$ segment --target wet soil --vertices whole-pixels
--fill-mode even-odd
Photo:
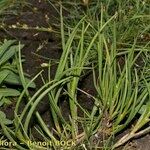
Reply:
[[[55,9],[45,0],[28,0],[29,4],[25,6],[23,6],[17,15],[8,16],[4,19],[4,23],[8,26],[19,25],[17,24],[32,27],[35,29],[28,29],[30,30],[15,28],[6,28],[0,30],[0,38],[3,39],[7,38],[8,39],[16,39],[25,45],[22,51],[22,55],[25,57],[25,61],[23,65],[24,71],[33,77],[42,69],[44,70],[42,74],[45,79],[47,78],[47,68],[43,68],[40,64],[48,63],[50,59],[54,60],[51,70],[51,77],[53,78],[56,70],[57,64],[62,52],[61,48],[59,35],[54,32],[44,31],[40,31],[36,30],[35,27],[56,28],[58,29],[59,19],[59,15]],[[148,135],[141,138],[134,140],[130,142],[126,145],[124,147],[125,150],[150,150],[149,146],[150,140],[150,136]],[[51,117],[49,113],[49,106],[47,98],[45,97],[38,109],[44,120],[48,126],[52,126],[51,123]],[[81,89],[94,96],[95,92],[94,86],[92,80],[92,74],[88,74],[82,81],[80,84]],[[79,96],[81,106],[85,106],[83,107],[90,111],[93,101],[90,97],[88,97],[84,94],[80,93]],[[3,109],[9,119],[13,119],[14,104],[13,104]],[[61,104],[63,109],[62,111],[64,116],[68,119],[68,103],[64,100],[62,104]],[[40,77],[35,80],[37,87],[35,90],[32,90],[33,94],[43,83]],[[40,139],[39,135],[35,131],[35,138]],[[23,108],[25,104],[22,104]]]

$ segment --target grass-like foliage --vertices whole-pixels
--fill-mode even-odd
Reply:
[[[150,121],[150,83],[148,69],[150,47],[147,41],[140,42],[141,35],[145,37],[150,26],[144,27],[147,23],[148,19],[142,21],[142,18],[147,18],[148,7],[146,2],[145,5],[139,1],[129,1],[125,2],[119,1],[113,1],[99,2],[91,0],[91,7],[87,5],[85,12],[77,15],[70,21],[63,19],[62,10],[67,8],[61,6],[60,12],[62,48],[62,54],[53,79],[51,79],[51,60],[49,63],[48,79],[43,81],[43,85],[31,96],[28,88],[36,78],[42,74],[41,72],[34,77],[31,81],[27,82],[24,76],[21,59],[21,52],[19,48],[19,60],[18,65],[20,80],[24,88],[17,101],[15,109],[15,117],[11,128],[4,122],[0,122],[3,134],[12,142],[15,143],[15,148],[24,150],[29,149],[85,149],[114,149],[124,144],[133,138],[144,135],[150,131],[148,124]],[[57,144],[43,146],[35,143],[29,144],[28,141],[35,141],[30,123],[34,116],[39,124],[35,128],[44,141],[56,143],[59,141],[75,141],[74,145],[55,145]],[[36,108],[47,95],[50,107],[49,111],[53,120],[53,127],[49,129]],[[93,81],[96,91],[96,96],[91,95],[79,88],[79,84],[81,77],[85,75],[88,69],[93,75]],[[90,112],[80,105],[78,98],[79,91],[84,93],[92,99],[94,103]],[[60,104],[63,96],[68,103],[68,120],[63,114],[63,109]],[[116,142],[116,135],[128,128],[129,132]],[[27,103],[22,111],[18,109],[25,97]],[[141,21],[138,32],[135,31],[137,21]],[[6,123],[8,121],[5,115],[1,113],[0,118],[5,118]],[[82,117],[78,112],[79,108],[83,113]],[[129,6],[134,4],[137,6],[130,8]],[[80,10],[74,9],[73,13]],[[142,59],[142,63],[137,62]],[[76,2],[77,7],[73,6],[75,8],[79,8]],[[141,14],[137,13],[139,9]],[[141,4],[144,8],[140,8]],[[70,5],[71,2],[66,5]]]
[[[0,0],[0,18],[3,19],[4,19],[4,15],[11,14],[15,14],[17,13],[16,9],[17,11],[17,8],[24,4],[25,4],[25,0],[20,1],[14,0]]]
[[[96,78],[94,72],[94,77],[95,85],[98,95],[98,99],[96,104],[98,105],[97,111],[99,111],[99,115],[103,114],[99,120],[101,129],[103,122],[103,117],[105,120],[105,126],[108,136],[112,135],[113,137],[116,133],[120,132],[130,124],[132,124],[133,119],[135,119],[137,114],[138,114],[143,105],[147,106],[139,118],[137,116],[137,121],[129,134],[125,136],[119,141],[114,145],[114,148],[119,146],[119,145],[123,144],[130,139],[138,135],[143,134],[149,130],[149,127],[139,132],[138,132],[149,120],[150,114],[148,113],[149,109],[149,90],[150,86],[148,82],[146,81],[144,75],[143,77],[144,72],[137,70],[136,65],[136,61],[141,55],[144,51],[148,51],[148,49],[144,47],[140,50],[136,52],[136,44],[137,40],[135,38],[135,42],[125,52],[121,51],[121,52],[116,49],[117,45],[116,41],[117,41],[116,35],[117,35],[116,21],[114,20],[111,25],[111,30],[108,32],[112,32],[112,39],[110,43],[108,43],[107,38],[106,39],[108,30],[103,32],[99,32],[99,40],[97,45],[98,63],[98,77]],[[119,57],[123,57],[123,62],[119,61]],[[140,82],[144,80],[142,89]],[[101,18],[101,26],[104,24]],[[100,132],[106,132],[106,131],[100,130]],[[96,124],[97,127],[97,121]]]

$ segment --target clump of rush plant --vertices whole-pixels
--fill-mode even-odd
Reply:
[[[117,2],[117,8],[111,12],[110,7],[116,4],[110,0],[108,4],[96,2],[96,6],[93,0],[86,13],[81,14],[72,20],[72,24],[64,23],[64,19],[62,16],[62,6],[61,9],[61,29],[62,49],[63,51],[53,80],[51,77],[51,61],[49,62],[48,75],[47,81],[42,78],[44,84],[35,94],[31,96],[28,88],[35,79],[40,75],[42,76],[41,72],[34,77],[31,81],[27,83],[24,77],[21,60],[21,54],[19,50],[19,72],[24,89],[19,98],[18,99],[15,110],[15,118],[13,124],[13,128],[9,128],[5,123],[1,122],[2,131],[9,141],[16,143],[15,146],[18,149],[85,149],[114,149],[124,144],[131,139],[145,134],[150,131],[150,127],[146,126],[150,121],[150,105],[149,101],[150,91],[150,85],[147,74],[144,70],[149,66],[145,62],[141,65],[145,65],[142,70],[137,67],[137,60],[142,56],[149,54],[149,43],[139,43],[139,35],[147,31],[149,29],[143,29],[144,25],[143,25],[138,34],[133,34],[129,37],[129,31],[133,31],[133,26],[129,27],[122,34],[123,26],[119,22],[123,15],[120,11],[125,6],[126,2],[122,3]],[[93,80],[96,91],[96,96],[91,95],[79,88],[79,83],[81,79],[81,76],[85,74],[86,70],[93,72]],[[49,128],[37,110],[37,106],[45,96],[48,96],[48,100],[50,107],[49,111],[53,119],[53,127]],[[80,106],[78,99],[78,93],[79,91],[91,97],[94,103],[90,112],[83,107]],[[39,124],[35,128],[46,144],[46,146],[37,144],[30,126],[30,122],[35,116]],[[68,121],[63,115],[60,103],[62,100],[62,94],[68,102],[69,113],[68,114]],[[118,133],[122,132],[129,127],[130,131],[116,142],[115,138]],[[26,98],[27,104],[21,112],[18,110],[24,97]],[[61,141],[68,141],[73,144],[67,145],[55,144]],[[78,112],[80,108],[84,115],[81,117]],[[134,26],[134,22],[130,22],[131,17],[128,21]],[[138,5],[140,3],[133,1]],[[123,57],[123,61],[119,60]],[[50,141],[54,144],[50,145]]]
[[[85,66],[88,64],[88,58],[90,50],[93,48],[93,44],[98,35],[98,33],[94,36],[90,43],[84,46],[84,35],[86,31],[90,26],[83,20],[86,18],[82,18],[79,22],[75,27],[73,31],[68,32],[67,40],[64,33],[63,19],[61,15],[61,29],[63,53],[62,53],[59,64],[57,68],[55,76],[53,80],[50,77],[50,67],[49,70],[49,76],[48,81],[44,81],[43,80],[44,84],[31,98],[27,89],[30,84],[26,84],[23,78],[23,74],[21,72],[21,77],[25,89],[19,98],[16,107],[15,114],[16,112],[15,125],[15,131],[10,131],[16,133],[15,136],[23,143],[30,148],[37,147],[37,145],[28,145],[27,142],[32,139],[30,138],[31,136],[29,132],[30,128],[29,124],[34,113],[38,120],[41,130],[45,132],[44,138],[46,141],[51,140],[55,143],[58,140],[67,140],[76,141],[79,133],[78,126],[78,116],[77,109],[78,105],[77,96],[77,90],[78,84],[81,74],[84,69],[91,69]],[[54,133],[56,136],[53,135],[37,111],[35,112],[36,107],[39,103],[47,94],[49,98],[50,108],[50,112],[52,115],[54,123]],[[64,119],[58,102],[59,102],[62,93],[65,93],[68,98],[70,111],[70,121],[68,122]],[[18,114],[19,106],[21,103],[22,99],[25,95],[29,102],[27,104],[23,110],[21,114]],[[77,35],[81,35],[81,39],[75,40]],[[78,42],[78,46],[75,49],[74,44]],[[77,32],[80,30],[77,30],[81,28],[81,32]],[[20,71],[22,68],[20,62]],[[10,132],[9,135],[9,139],[12,140],[10,137]],[[20,148],[20,145],[15,146]],[[51,64],[48,65],[51,66]],[[67,89],[65,87],[66,85]],[[75,145],[70,145],[73,146]]]
[[[109,31],[108,27],[104,32],[99,32],[99,41],[97,45],[98,59],[98,78],[96,78],[94,72],[94,77],[95,85],[98,95],[98,101],[97,99],[98,106],[96,106],[98,111],[93,110],[93,113],[99,112],[99,114],[101,117],[99,120],[99,127],[97,131],[101,133],[101,134],[105,133],[108,137],[112,137],[118,133],[131,126],[128,125],[132,124],[133,119],[137,117],[137,120],[135,124],[131,129],[131,133],[129,133],[122,138],[116,143],[114,144],[113,149],[123,144],[129,140],[135,137],[145,134],[149,131],[149,127],[145,129],[140,130],[143,126],[147,124],[150,120],[149,121],[150,114],[148,113],[149,109],[149,90],[150,86],[148,82],[143,75],[143,72],[138,73],[136,66],[136,61],[144,51],[149,51],[147,45],[140,50],[136,51],[137,47],[136,46],[136,39],[132,46],[126,50],[121,52],[116,49],[117,46],[116,39],[117,32],[116,27],[116,21],[114,21],[111,26],[112,26],[111,31],[113,36],[111,40],[108,45],[107,35]],[[136,116],[140,111],[143,105],[146,106],[144,111],[139,118]],[[124,62],[118,62],[118,58],[122,55],[124,59]],[[101,26],[104,24],[102,19],[103,13],[101,13]],[[142,88],[141,86],[141,80],[144,80]],[[105,122],[104,130],[102,126]],[[107,138],[111,141],[113,138]],[[97,126],[97,121],[95,125]],[[104,123],[103,122],[104,119]]]

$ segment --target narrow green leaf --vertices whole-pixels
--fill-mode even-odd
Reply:
[[[145,105],[143,105],[138,112],[138,113],[142,115],[145,110],[146,110],[147,106]]]
[[[8,98],[2,97],[4,98],[0,99],[0,106],[1,106],[5,104],[10,105],[12,103],[11,100],[8,99]]]
[[[18,50],[18,46],[11,46],[8,51],[6,51],[3,55],[0,60],[0,66],[6,62],[13,56],[14,56],[14,55]],[[23,45],[21,45],[21,48],[23,48]]]
[[[6,118],[6,114],[4,112],[0,111],[0,122],[3,122],[3,124],[8,125],[8,124],[12,124],[13,122],[10,120]]]
[[[8,88],[0,88],[0,96],[6,96],[4,97],[11,96],[19,96],[20,94],[21,93],[17,90]]]
[[[9,70],[2,70],[4,71],[0,71],[0,85],[8,75],[9,74]]]
[[[22,83],[20,79],[19,75],[16,74],[12,72],[11,71],[7,77],[6,77],[4,81],[9,84],[18,85],[22,85]],[[31,88],[35,88],[36,86],[34,82],[32,82],[29,87]],[[30,80],[27,78],[25,78],[26,83],[29,83]]]
[[[3,54],[7,51],[10,46],[16,42],[16,40],[7,40],[9,41],[5,40],[4,39],[4,43],[0,46],[0,58],[1,58]]]

